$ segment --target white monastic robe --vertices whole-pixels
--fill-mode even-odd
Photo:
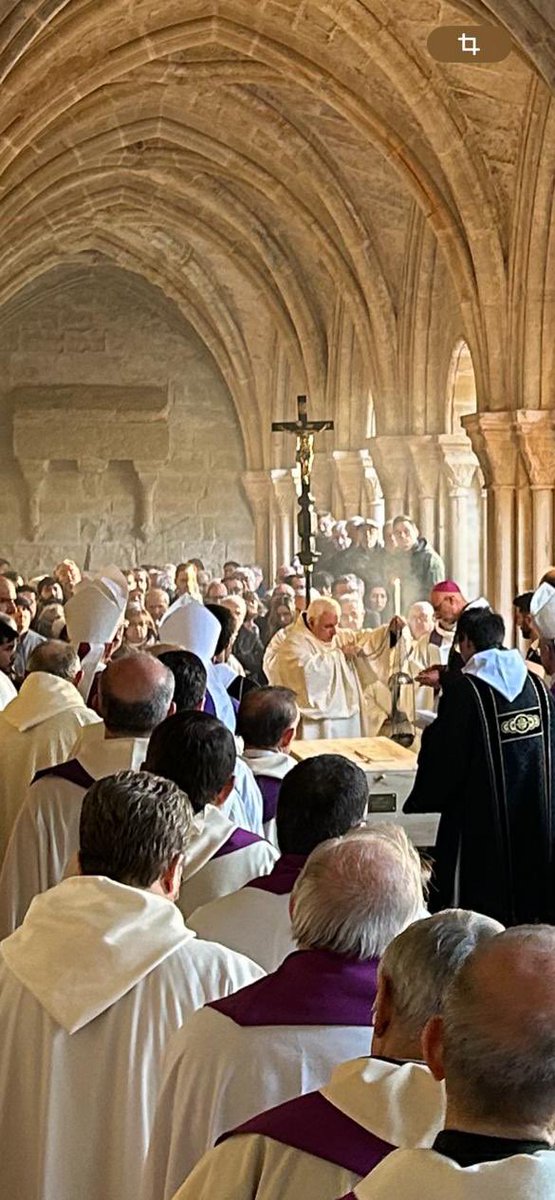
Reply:
[[[450,653],[453,648],[456,628],[450,630],[444,629],[436,620],[433,631],[418,639],[413,645],[411,653],[411,674],[414,676],[424,670],[436,666],[447,666]],[[438,696],[432,687],[426,686],[421,686],[416,689],[415,702],[417,713],[437,712]]]
[[[151,1128],[163,1057],[169,1039],[195,1009],[260,977],[257,966],[219,947],[198,941],[185,925],[179,911],[166,898],[95,876],[70,878],[35,899],[22,926],[0,946],[0,1092],[3,1098],[0,1114],[0,1196],[28,1200],[136,1200]]]
[[[0,940],[12,933],[22,922],[34,896],[59,883],[79,845],[79,825],[83,796],[90,785],[96,780],[121,770],[140,770],[146,756],[149,738],[106,738],[104,722],[85,726],[81,731],[70,760],[39,773],[26,793],[24,802],[15,822],[0,873]]]
[[[264,836],[273,844],[277,846],[276,824],[275,819],[280,784],[287,773],[296,765],[295,761],[289,754],[276,750],[262,750],[249,748],[244,750],[242,757],[245,764],[249,767],[255,778],[259,789],[262,795]]]
[[[301,615],[295,624],[290,627],[276,651],[273,665],[268,675],[269,662],[265,667],[270,683],[289,687],[295,692],[301,716],[298,736],[304,739],[355,737],[361,735],[362,691],[355,665],[342,654],[337,634],[331,643],[323,643],[309,630]]]
[[[183,914],[186,918],[200,907],[243,886],[251,880],[270,872],[278,857],[278,851],[259,836],[239,827],[218,808],[207,804],[202,813],[196,815],[194,822],[195,834],[188,845],[185,854],[182,882],[178,904]]]
[[[203,1158],[178,1195],[180,1200],[209,1196],[215,1200],[289,1200],[334,1200],[349,1189],[397,1147],[430,1146],[443,1124],[445,1111],[444,1086],[435,1082],[426,1065],[413,1062],[398,1062],[377,1058],[363,1058],[338,1065],[325,1086],[261,1114],[240,1127]]]
[[[15,819],[24,801],[28,787],[38,771],[69,759],[83,726],[101,720],[96,714],[87,708],[78,690],[72,683],[45,672],[33,672],[24,682],[17,697],[0,713],[0,861],[4,854]]]
[[[260,836],[264,836],[263,813],[263,798],[250,765],[241,758],[242,743],[240,739],[236,739],[237,745],[237,757],[234,769],[234,787],[224,807],[225,813],[243,827]]]
[[[306,861],[306,855],[282,855],[270,873],[248,883],[245,887],[196,910],[188,920],[188,924],[200,937],[220,943],[249,957],[269,972],[274,971],[295,948],[289,911],[291,891]]]
[[[549,1149],[535,1154],[518,1154],[499,1161],[482,1163],[464,1168],[433,1150],[397,1150],[354,1190],[355,1200],[553,1200],[555,1193],[555,1153]],[[219,1191],[214,1191],[214,1200],[219,1196]]]
[[[13,683],[5,673],[0,670],[0,711],[4,709],[17,695],[17,690]]]
[[[170,1200],[179,1185],[220,1135],[263,1110],[325,1083],[333,1067],[346,1058],[369,1049],[371,1011],[377,984],[377,961],[359,962],[324,951],[306,951],[293,953],[277,971],[256,985],[244,989],[226,1003],[211,1004],[193,1017],[174,1038],[168,1052],[146,1169],[142,1200]],[[211,1193],[191,1189],[187,1194],[197,1200]],[[237,1179],[226,1181],[229,1189],[238,1183]]]

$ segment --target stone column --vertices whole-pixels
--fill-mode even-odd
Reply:
[[[405,511],[409,472],[411,461],[406,438],[401,435],[383,435],[368,440],[368,450],[374,463],[384,498],[386,520],[392,519]]]
[[[41,527],[41,516],[40,505],[49,469],[49,460],[19,458],[19,464],[26,484],[27,500],[27,524],[29,540],[35,541],[39,535]]]
[[[364,466],[365,494],[364,515],[372,518],[382,527],[385,519],[385,507],[383,494],[378,476],[372,460],[369,456]]]
[[[273,504],[276,528],[276,551],[279,562],[274,565],[290,564],[295,551],[294,531],[295,527],[297,495],[292,470],[287,468],[275,469],[270,472],[273,491]]]
[[[364,450],[336,450],[332,452],[336,485],[335,492],[340,501],[341,513],[335,514],[345,519],[357,515],[361,515],[365,490],[365,469],[368,459],[368,451]]]
[[[247,471],[243,473],[242,478],[243,485],[251,510],[253,519],[255,540],[255,561],[264,569],[267,579],[273,579],[275,574],[276,562],[271,560],[270,549],[270,511],[272,492],[272,483],[269,472],[262,470],[258,471]]]
[[[147,541],[153,532],[155,523],[154,518],[154,508],[155,496],[160,470],[162,464],[143,461],[134,460],[134,466],[139,484],[139,494],[136,515],[136,522],[137,536],[143,541]]]
[[[486,593],[491,604],[503,614],[508,623],[512,619],[512,600],[517,587],[515,550],[516,532],[516,508],[515,503],[518,451],[514,422],[514,411],[474,414],[461,418],[470,438],[484,475],[487,492],[487,562]]]
[[[516,435],[527,478],[530,485],[532,502],[531,523],[531,585],[536,586],[544,572],[553,562],[555,462],[555,415],[553,411],[526,410],[516,412],[514,416]],[[521,531],[522,536],[529,531]]]
[[[448,495],[448,552],[449,572],[461,588],[464,595],[468,595],[469,500],[469,494],[476,472],[479,468],[478,461],[472,450],[471,444],[467,436],[451,435],[441,435],[438,439],[439,450],[442,456]],[[481,536],[478,528],[475,532],[476,537]]]
[[[437,443],[437,439],[434,435],[410,436],[407,441],[412,461],[413,471],[417,486],[419,511],[418,516],[418,522],[421,533],[434,547],[437,543],[436,510],[440,472],[440,453]]]

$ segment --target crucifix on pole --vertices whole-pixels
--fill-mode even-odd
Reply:
[[[288,432],[296,434],[296,461],[300,468],[301,491],[298,500],[300,510],[298,515],[297,526],[301,546],[299,558],[305,572],[306,592],[306,608],[310,603],[311,583],[313,568],[319,556],[314,547],[315,524],[314,519],[314,502],[311,492],[311,476],[314,454],[314,438],[316,433],[335,429],[333,420],[309,421],[307,411],[308,400],[306,395],[297,396],[297,421],[272,423],[272,432]]]

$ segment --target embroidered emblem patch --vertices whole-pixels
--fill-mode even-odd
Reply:
[[[534,714],[522,712],[513,715],[512,717],[505,719],[500,722],[500,727],[503,734],[520,736],[529,734],[534,731],[540,728],[541,722],[539,714]]]

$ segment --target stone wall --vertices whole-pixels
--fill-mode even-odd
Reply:
[[[82,563],[90,545],[92,566],[113,559],[119,563],[178,561],[190,555],[200,556],[215,571],[228,556],[248,561],[253,557],[252,521],[241,483],[245,455],[231,397],[208,350],[162,293],[132,275],[99,263],[55,269],[27,288],[0,313],[0,467],[4,484],[0,496],[1,550],[24,574],[50,568],[67,553]],[[48,387],[75,389],[75,406],[87,387],[120,389],[124,410],[106,418],[125,430],[125,397],[136,389],[155,388],[169,393],[169,458],[159,471],[155,496],[153,533],[143,542],[137,535],[140,487],[132,461],[104,462],[90,446],[90,457],[78,463],[67,459],[62,429],[57,460],[50,462],[40,497],[40,530],[34,543],[28,537],[28,484],[13,453],[13,420],[17,397],[38,386],[48,397]],[[73,419],[68,407],[67,423]]]

